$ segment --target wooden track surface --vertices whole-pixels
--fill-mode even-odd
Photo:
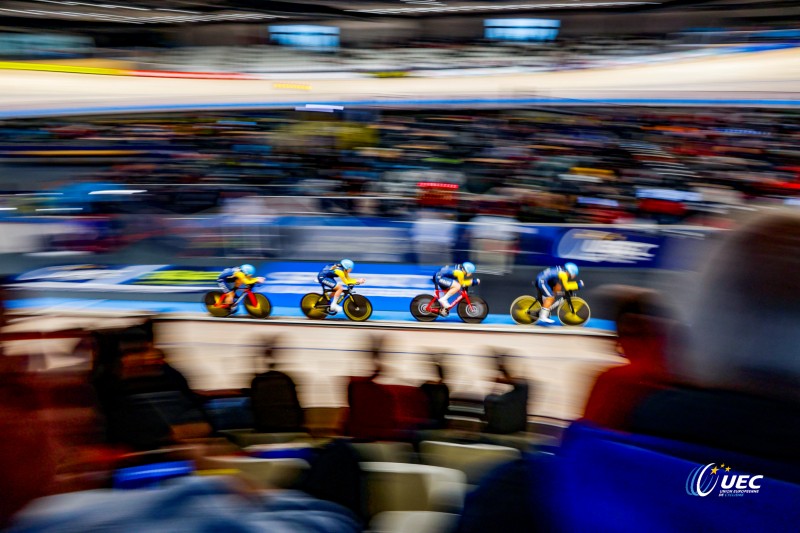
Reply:
[[[731,54],[657,64],[543,73],[473,77],[330,80],[305,80],[302,75],[287,76],[284,84],[271,80],[208,80],[147,78],[7,70],[0,72],[0,110],[13,111],[43,109],[67,111],[79,108],[192,105],[217,104],[301,103],[338,100],[344,101],[422,99],[543,97],[570,100],[613,98],[650,99],[794,99],[800,91],[800,48],[784,50]],[[285,87],[287,82],[311,85],[309,90],[300,91]]]

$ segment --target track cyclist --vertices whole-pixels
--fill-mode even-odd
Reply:
[[[217,283],[224,295],[217,305],[219,307],[231,306],[234,296],[236,290],[243,285],[250,285],[264,282],[264,277],[255,277],[256,270],[254,266],[250,264],[244,264],[240,266],[227,268],[220,273],[217,279]]]
[[[579,270],[576,264],[569,262],[562,267],[559,266],[548,268],[537,275],[534,285],[538,288],[540,298],[542,305],[539,314],[538,322],[550,324],[555,322],[549,318],[550,312],[550,308],[555,300],[554,294],[563,291],[575,291],[584,286],[583,280],[576,280]]]
[[[317,278],[324,290],[330,290],[334,292],[330,299],[329,310],[329,314],[336,314],[343,309],[338,303],[339,298],[344,290],[344,285],[359,285],[365,283],[365,278],[355,279],[349,277],[354,267],[354,262],[349,259],[342,259],[340,262],[325,266],[318,274]]]
[[[436,288],[447,291],[446,293],[438,299],[440,306],[440,316],[446,316],[449,314],[449,298],[460,291],[462,287],[470,287],[474,282],[477,286],[480,282],[478,278],[473,278],[476,268],[474,264],[470,262],[465,262],[454,266],[448,265],[443,267],[436,272],[433,277],[434,284]]]

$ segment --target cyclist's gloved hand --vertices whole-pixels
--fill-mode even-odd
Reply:
[[[363,284],[367,281],[366,280],[365,278],[361,278],[357,280],[359,285]]]
[[[476,285],[480,285],[480,279],[476,279],[478,278],[474,279],[473,284],[473,285],[478,286]]]
[[[265,282],[265,278],[263,277],[258,277],[257,280],[258,283],[263,283]]]
[[[578,282],[579,288],[583,288],[585,284],[584,284],[583,280],[578,280]]]

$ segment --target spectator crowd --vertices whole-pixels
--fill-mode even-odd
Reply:
[[[406,220],[418,220],[420,211],[438,211],[464,222],[480,215],[504,215],[525,223],[673,223],[726,226],[743,211],[769,206],[798,203],[800,154],[796,147],[800,121],[791,110],[596,108],[578,106],[494,111],[416,112],[349,110],[333,114],[298,111],[154,116],[7,121],[0,125],[1,163],[7,169],[0,183],[4,193],[4,215],[43,214],[35,208],[64,208],[63,214],[119,213],[182,214],[212,213],[242,196],[261,196],[263,212],[375,216]],[[90,192],[120,186],[134,192],[113,196]]]

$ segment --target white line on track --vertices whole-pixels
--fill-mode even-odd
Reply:
[[[356,322],[345,320],[312,320],[304,318],[279,318],[257,319],[243,317],[217,318],[198,313],[174,313],[122,312],[107,310],[102,312],[88,309],[84,310],[59,305],[45,308],[18,309],[10,313],[19,316],[52,316],[56,311],[60,317],[104,318],[151,317],[165,321],[203,322],[269,325],[273,326],[284,325],[335,328],[364,328],[368,329],[425,330],[494,333],[528,333],[534,335],[552,335],[614,337],[614,332],[596,329],[565,327],[554,327],[490,324],[472,324],[452,322],[417,322],[382,320],[378,321]],[[86,308],[90,306],[88,302],[79,306]],[[90,303],[100,302],[95,300]]]

